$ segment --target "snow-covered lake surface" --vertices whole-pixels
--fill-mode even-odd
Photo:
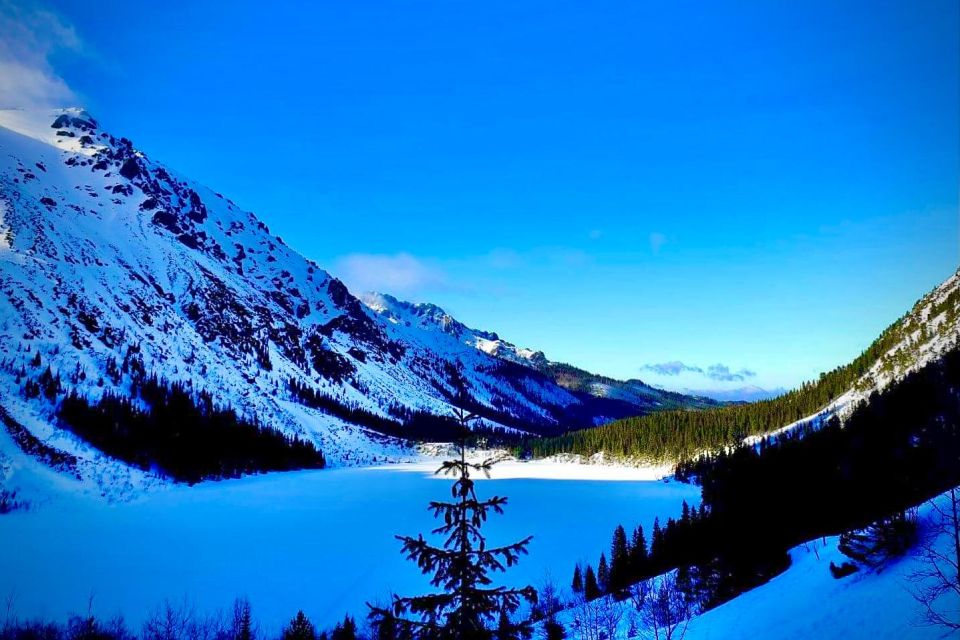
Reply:
[[[134,625],[164,600],[190,603],[201,610],[227,609],[236,596],[248,596],[265,631],[275,631],[301,608],[319,625],[330,625],[347,613],[365,616],[364,602],[387,597],[391,590],[407,595],[427,587],[417,568],[402,558],[394,534],[427,533],[436,523],[425,509],[430,500],[449,497],[449,480],[433,476],[436,462],[278,474],[157,491],[133,502],[109,503],[84,494],[62,494],[31,510],[0,516],[0,597],[14,596],[17,614],[62,620],[70,613],[85,613],[91,596],[95,614],[106,617],[121,613]],[[641,522],[649,533],[654,517],[678,516],[682,502],[699,503],[699,488],[658,480],[650,470],[588,465],[504,462],[496,467],[494,478],[478,485],[481,497],[496,494],[509,496],[506,515],[493,517],[486,527],[490,544],[534,535],[529,555],[505,575],[505,584],[540,584],[547,573],[566,587],[576,560],[594,561],[608,547],[613,528],[621,523],[630,528]]]

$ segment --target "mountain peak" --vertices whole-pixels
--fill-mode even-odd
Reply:
[[[443,308],[431,303],[417,303],[400,300],[389,294],[374,292],[367,292],[361,296],[362,302],[369,308],[390,321],[394,323],[404,324],[408,326],[416,326],[422,329],[438,329],[455,337],[460,337],[468,328],[449,314]]]
[[[0,109],[0,126],[22,135],[42,142],[63,151],[93,155],[114,140],[108,134],[100,131],[99,123],[84,109],[76,107],[53,109]]]

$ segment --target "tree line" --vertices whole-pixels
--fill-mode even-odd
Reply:
[[[346,402],[303,383],[292,377],[288,383],[291,394],[300,403],[328,414],[388,436],[425,442],[454,442],[466,436],[470,445],[482,442],[487,445],[516,445],[520,437],[505,429],[478,422],[471,425],[468,433],[464,434],[461,425],[451,416],[439,415],[423,410],[416,410],[395,403],[387,408],[387,417],[351,403]],[[457,401],[467,404],[461,397]]]
[[[246,598],[237,598],[230,610],[205,613],[185,604],[175,605],[168,601],[151,612],[144,621],[139,631],[132,629],[121,616],[108,619],[99,618],[89,611],[86,615],[73,615],[64,623],[39,620],[20,620],[8,603],[5,619],[0,622],[0,640],[358,640],[371,638],[369,632],[348,615],[329,629],[318,629],[301,610],[277,633],[266,633],[254,617],[250,603]]]
[[[109,455],[145,470],[155,470],[176,480],[192,483],[207,479],[230,478],[257,472],[324,468],[325,457],[311,442],[284,433],[239,415],[229,406],[217,403],[209,391],[192,391],[180,382],[170,383],[154,375],[131,385],[130,396],[124,396],[108,390],[94,401],[72,390],[61,402],[57,414],[61,425]]]
[[[852,362],[820,375],[818,380],[804,383],[800,387],[775,398],[752,403],[697,410],[669,410],[618,420],[596,428],[573,431],[557,437],[532,440],[524,443],[524,449],[535,457],[543,457],[563,453],[590,455],[602,451],[614,456],[635,458],[651,462],[674,462],[692,458],[703,453],[736,445],[746,437],[766,434],[818,412],[830,402],[848,390],[911,331],[913,317],[905,316],[882,332],[878,338]]]

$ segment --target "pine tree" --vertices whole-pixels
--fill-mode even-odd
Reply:
[[[582,593],[584,589],[583,579],[582,574],[581,568],[578,563],[575,567],[572,580],[572,589],[575,594]]]
[[[642,525],[638,525],[633,534],[630,550],[630,572],[632,580],[638,580],[648,577],[647,573],[649,560],[646,540]]]
[[[614,532],[611,544],[610,583],[610,591],[616,591],[626,586],[629,582],[630,566],[629,549],[625,531],[622,525],[619,525]]]
[[[566,630],[562,624],[553,617],[545,622],[543,628],[545,640],[565,640],[567,636]]]
[[[348,615],[346,615],[342,623],[338,623],[335,627],[330,636],[331,640],[357,640],[357,627],[354,619]]]
[[[388,611],[385,615],[377,619],[371,620],[371,629],[372,633],[371,640],[403,640],[410,637],[409,634],[404,635],[403,631],[398,626],[397,619]]]
[[[682,565],[677,568],[675,576],[675,582],[676,588],[682,596],[687,606],[691,607],[697,600],[694,583],[690,567],[687,565]]]
[[[518,637],[518,633],[505,610],[501,609],[499,616],[497,628],[493,638],[496,640],[514,640]]]
[[[497,638],[529,636],[530,620],[511,621],[509,616],[518,610],[523,599],[534,604],[537,592],[530,586],[519,588],[493,587],[490,573],[504,571],[516,563],[531,541],[532,536],[505,546],[488,548],[481,529],[489,514],[502,514],[508,498],[500,496],[481,501],[477,496],[471,473],[483,473],[487,478],[495,461],[488,459],[477,464],[466,460],[466,439],[476,415],[457,407],[454,414],[460,426],[459,458],[445,461],[436,473],[452,476],[454,480],[451,490],[453,500],[448,502],[432,501],[428,509],[444,523],[431,532],[443,538],[442,547],[432,546],[421,534],[416,537],[396,536],[402,543],[402,552],[426,574],[432,574],[431,585],[440,589],[439,593],[409,597],[393,596],[392,605],[387,609],[370,605],[370,619],[379,626],[392,617],[398,630],[417,640],[486,640]]]
[[[915,539],[916,533],[916,521],[902,511],[870,524],[866,527],[845,532],[840,535],[838,546],[840,552],[858,562],[874,568],[879,567],[891,558],[902,555]]]
[[[245,598],[235,600],[234,607],[233,634],[235,640],[254,640],[255,635],[253,629],[251,607],[249,601]]]
[[[591,565],[588,565],[585,573],[584,582],[584,595],[587,601],[593,600],[600,596],[601,594],[596,575]]]
[[[664,564],[663,551],[664,536],[658,518],[655,518],[652,533],[650,549],[650,556],[653,564],[658,568]]]
[[[605,554],[601,553],[600,559],[598,564],[597,573],[597,582],[601,593],[607,593],[610,589],[610,572],[608,563]]]
[[[301,609],[291,622],[289,626],[284,629],[282,636],[282,640],[316,640],[316,632],[314,626],[307,618]]]

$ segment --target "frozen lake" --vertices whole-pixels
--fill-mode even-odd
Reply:
[[[203,610],[227,609],[236,596],[248,596],[264,631],[275,632],[301,608],[320,626],[330,625],[347,613],[366,616],[365,602],[387,597],[391,590],[407,596],[428,586],[416,567],[402,558],[394,534],[427,533],[436,523],[425,509],[429,500],[449,497],[449,481],[433,477],[433,463],[276,474],[160,491],[133,503],[108,504],[91,497],[62,496],[34,510],[0,516],[0,598],[13,594],[18,615],[62,620],[70,613],[85,613],[92,595],[94,613],[105,618],[120,613],[135,626],[162,601],[188,602]],[[682,500],[699,503],[699,488],[649,479],[643,472],[576,465],[507,462],[497,466],[495,478],[479,483],[480,498],[496,494],[509,496],[506,515],[492,517],[485,528],[491,545],[534,535],[529,555],[505,575],[504,584],[540,584],[547,573],[565,588],[577,559],[593,561],[608,547],[613,528],[620,523],[631,528],[641,522],[649,533],[654,518],[679,515]]]

